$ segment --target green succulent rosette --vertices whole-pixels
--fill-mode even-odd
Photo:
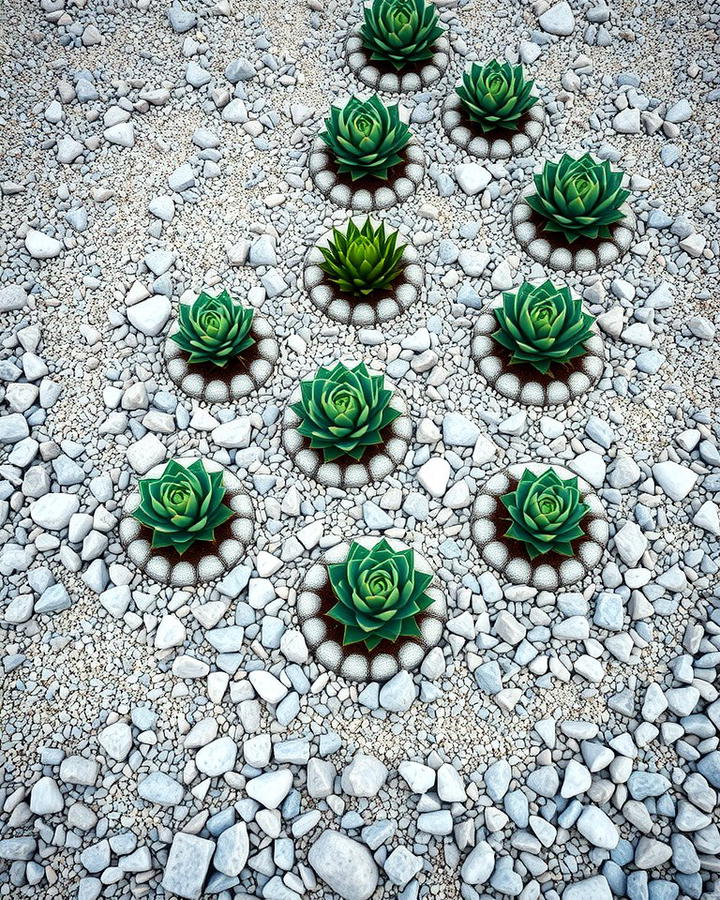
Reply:
[[[140,504],[131,515],[152,531],[152,547],[157,549],[171,547],[180,555],[184,554],[192,545],[200,541],[207,542],[214,541],[214,530],[233,516],[232,510],[223,503],[226,491],[222,484],[223,472],[207,472],[202,460],[197,460],[186,467],[171,459],[159,478],[148,478],[139,480]]]
[[[221,368],[237,358],[256,341],[250,334],[255,311],[233,301],[228,292],[224,290],[214,297],[203,291],[191,305],[179,304],[178,332],[170,336],[187,355],[188,364],[210,363]]]
[[[469,119],[478,125],[481,131],[485,133],[501,129],[512,131],[518,131],[521,118],[539,101],[532,93],[534,81],[525,79],[522,65],[511,66],[510,63],[493,60],[484,65],[475,62],[464,72],[461,83],[456,87],[456,92]]]
[[[515,490],[504,495],[500,498],[507,510],[512,523],[504,535],[523,543],[531,560],[551,551],[567,556],[574,555],[572,541],[583,536],[585,532],[579,525],[589,509],[588,505],[581,500],[577,476],[563,481],[551,468],[536,476],[526,468]]]
[[[324,260],[319,266],[343,293],[356,297],[367,296],[375,291],[388,289],[403,269],[402,258],[406,244],[397,245],[397,232],[386,232],[382,223],[376,229],[368,218],[360,229],[351,218],[345,233],[334,228],[328,247],[320,247]]]
[[[610,225],[625,219],[625,215],[620,209],[630,192],[621,188],[623,173],[611,169],[609,161],[598,162],[587,152],[577,160],[565,153],[558,163],[546,162],[541,173],[533,176],[536,192],[526,198],[527,203],[543,220],[543,226],[546,231],[561,233],[570,244],[581,238],[594,239],[611,237]]]
[[[320,135],[332,153],[339,173],[348,174],[353,181],[367,176],[386,181],[390,169],[403,161],[402,152],[411,139],[411,133],[407,125],[400,120],[398,105],[386,107],[378,96],[374,95],[365,101],[353,96],[343,108],[331,106],[330,117],[325,119],[326,130]]]
[[[364,22],[360,30],[363,46],[373,60],[389,65],[398,71],[433,58],[433,43],[443,34],[444,29],[439,26],[439,19],[436,7],[426,0],[374,0],[364,11]]]
[[[573,297],[568,287],[556,287],[549,280],[537,286],[524,282],[516,292],[504,292],[502,307],[493,310],[499,327],[492,335],[493,339],[511,353],[510,362],[516,364],[527,363],[541,373],[547,374],[553,365],[562,365],[585,354],[585,343],[592,335],[593,316],[583,311],[581,301]]]
[[[382,431],[401,414],[389,406],[393,391],[384,388],[384,376],[370,375],[364,363],[350,369],[340,362],[331,369],[320,367],[314,377],[301,382],[301,401],[290,407],[302,421],[296,430],[310,441],[310,448],[322,451],[325,463],[345,457],[360,461],[368,447],[383,443]]]
[[[384,640],[393,642],[402,637],[419,638],[421,634],[416,617],[434,602],[425,592],[432,580],[432,576],[415,570],[413,549],[395,552],[384,538],[368,550],[356,542],[351,543],[346,562],[328,565],[327,570],[332,589],[337,601],[326,614],[344,626],[343,645],[363,642],[368,651],[372,651]]]

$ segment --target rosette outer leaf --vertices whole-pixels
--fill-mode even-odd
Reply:
[[[343,645],[363,642],[368,651],[372,651],[384,640],[393,642],[402,637],[420,638],[421,634],[416,617],[434,602],[425,592],[432,580],[432,576],[415,570],[413,549],[394,551],[384,539],[368,549],[353,541],[346,562],[328,565],[328,575],[337,602],[326,614],[344,626]]]
[[[364,362],[351,369],[340,362],[331,369],[320,367],[315,377],[301,382],[301,401],[292,405],[292,409],[301,420],[297,431],[309,440],[311,448],[321,450],[326,463],[346,456],[356,461],[362,458],[367,448],[383,442],[382,431],[401,414],[389,406],[393,391],[384,388],[384,376],[369,374]]]
[[[360,230],[351,218],[345,233],[335,228],[327,247],[320,247],[324,260],[319,266],[342,292],[354,297],[367,296],[375,291],[388,289],[402,271],[402,259],[406,244],[397,246],[397,232],[386,233],[384,223],[374,228],[369,217]]]
[[[611,170],[609,161],[598,162],[588,153],[577,160],[565,153],[558,163],[546,162],[542,172],[534,176],[535,193],[526,198],[527,203],[543,220],[543,226],[546,231],[561,233],[570,244],[580,238],[595,239],[611,237],[610,225],[623,220],[625,215],[620,208],[629,195],[629,191],[621,188],[623,173]]]
[[[398,105],[386,107],[375,94],[365,101],[352,96],[343,108],[331,107],[330,116],[325,119],[326,130],[320,135],[332,153],[339,173],[347,173],[353,181],[365,177],[373,177],[383,181],[387,179],[389,170],[403,161],[402,152],[411,139],[410,129],[400,120]]]
[[[511,352],[510,363],[527,363],[543,374],[547,374],[552,365],[562,365],[585,354],[585,343],[592,334],[593,316],[582,311],[581,301],[573,297],[567,287],[555,287],[549,280],[537,287],[525,281],[515,293],[509,292],[503,293],[503,306],[493,311],[500,327],[493,334],[494,340]]]
[[[233,301],[228,292],[224,290],[214,297],[202,292],[192,305],[180,304],[178,322],[179,330],[170,337],[187,355],[189,364],[209,363],[222,368],[237,358],[256,341],[250,334],[255,311]]]
[[[534,80],[525,80],[522,65],[512,66],[508,62],[503,63],[493,60],[484,65],[474,62],[464,73],[461,82],[456,89],[468,118],[477,124],[483,133],[502,129],[516,132],[524,115],[538,102],[538,98],[532,94]]]
[[[364,11],[364,21],[360,31],[363,45],[372,60],[391,66],[398,71],[433,58],[433,43],[443,34],[444,29],[440,27],[437,8],[426,0],[374,0]]]
[[[133,517],[152,531],[152,548],[172,547],[180,556],[195,543],[201,541],[214,541],[214,530],[233,516],[233,511],[222,502],[226,492],[222,482],[222,472],[207,472],[202,460],[197,460],[187,467],[172,460],[167,463],[161,477],[141,479],[139,483],[140,503],[133,513]]]
[[[583,536],[585,532],[580,524],[590,507],[581,500],[577,476],[564,481],[551,468],[536,476],[526,468],[515,490],[502,496],[501,500],[508,512],[511,524],[504,536],[523,542],[531,560],[550,551],[567,556],[573,556],[572,541]]]

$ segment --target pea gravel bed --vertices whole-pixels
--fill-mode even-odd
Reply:
[[[346,40],[363,18],[360,2],[233,0],[8,0],[0,11],[4,38],[0,269],[0,612],[3,682],[0,704],[0,898],[380,898],[718,899],[720,755],[720,598],[718,284],[718,4],[536,1],[437,0],[450,47],[446,72],[431,85],[399,95],[424,166],[400,198],[382,192],[373,217],[398,230],[416,253],[423,278],[412,306],[391,321],[354,325],[332,320],[314,305],[302,280],[306,256],[328,230],[355,214],[317,189],[309,159],[331,103],[354,92],[368,93],[347,65]],[[446,607],[442,636],[417,665],[382,682],[348,680],[316,659],[302,633],[297,601],[309,572],[355,535],[411,545],[432,570]],[[177,457],[210,459],[237,479],[255,511],[254,535],[239,564],[197,588],[163,585],[138,570],[121,545],[119,529],[124,500],[151,469]],[[483,561],[470,531],[473,504],[491,478],[527,462],[561,466],[587,483],[607,516],[608,540],[601,561],[567,589],[513,584]],[[470,345],[481,312],[525,279],[566,284],[596,318],[606,364],[588,391],[551,407],[519,405],[479,377]],[[301,377],[341,359],[363,359],[395,385],[407,408],[410,435],[393,471],[367,484],[327,487],[295,466],[282,442],[283,412]],[[590,152],[627,173],[635,224],[628,248],[602,268],[548,269],[515,239],[512,209],[536,170],[565,152]],[[223,290],[255,309],[280,349],[270,377],[242,396],[192,398],[171,379],[162,350],[179,301]],[[442,124],[442,109],[468,64],[495,57],[521,63],[541,89],[545,119],[536,143],[507,158],[483,161],[451,142]]]

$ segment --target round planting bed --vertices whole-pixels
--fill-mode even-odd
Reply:
[[[157,581],[176,587],[190,587],[219,578],[243,559],[254,533],[254,513],[251,501],[237,477],[211,459],[203,459],[207,472],[223,471],[223,484],[226,489],[225,502],[236,515],[215,530],[215,542],[196,542],[181,556],[172,548],[152,549],[151,544],[152,532],[131,515],[141,502],[139,491],[131,492],[124,504],[119,529],[120,541],[130,560],[147,575]],[[159,478],[167,463],[163,463],[146,472],[145,478]],[[175,461],[186,467],[196,460],[190,458],[183,458]]]
[[[359,24],[349,35],[345,45],[347,63],[351,71],[362,83],[375,90],[387,92],[405,93],[427,89],[441,78],[447,69],[449,61],[450,45],[448,38],[444,35],[437,38],[433,45],[433,57],[427,61],[419,64],[411,70],[398,72],[392,68],[372,59],[364,48],[360,33],[361,26]]]
[[[481,553],[484,562],[512,583],[530,585],[540,590],[554,590],[572,585],[586,576],[600,561],[608,541],[608,524],[605,511],[601,501],[585,481],[578,479],[581,498],[590,508],[580,523],[586,535],[573,542],[575,557],[566,557],[551,553],[530,560],[523,543],[504,537],[510,523],[500,497],[513,490],[526,468],[538,475],[549,467],[564,480],[576,476],[562,466],[533,463],[522,463],[513,465],[491,477],[483,486],[473,505],[471,524],[471,534]]]
[[[416,139],[412,138],[404,150],[404,160],[388,172],[388,179],[384,181],[371,177],[364,177],[353,182],[348,175],[338,173],[332,154],[322,139],[317,137],[310,151],[308,165],[311,178],[320,192],[338,206],[362,212],[389,208],[409,198],[414,193],[424,177],[424,156]]]
[[[186,353],[170,337],[179,330],[177,320],[172,324],[163,347],[163,354],[169,377],[183,392],[192,398],[210,403],[220,403],[242,399],[259,388],[269,380],[279,355],[279,346],[270,324],[266,319],[255,314],[250,332],[255,341],[240,357],[223,367],[218,367],[210,363],[188,364]]]
[[[544,375],[528,364],[515,364],[510,362],[510,352],[494,340],[492,334],[499,328],[493,310],[502,306],[502,298],[498,297],[481,311],[474,325],[471,347],[471,354],[480,375],[501,395],[524,405],[544,407],[568,403],[578,398],[595,385],[603,373],[605,360],[605,348],[596,324],[592,323],[593,335],[585,342],[586,352],[584,356],[572,360],[565,366],[553,366],[548,374]]]
[[[307,253],[304,278],[306,288],[314,305],[325,314],[336,321],[346,324],[369,327],[387,322],[407,311],[418,298],[423,286],[423,271],[419,265],[417,252],[409,243],[405,245],[402,258],[403,268],[398,278],[389,288],[375,291],[365,297],[356,298],[341,292],[337,286],[329,280],[320,266],[324,258],[320,248],[328,246],[332,235],[331,229]],[[345,231],[347,227],[346,223],[338,230]]]
[[[352,681],[386,681],[402,670],[413,670],[419,667],[428,651],[440,643],[447,614],[445,598],[435,581],[424,591],[433,601],[432,605],[418,615],[416,620],[422,633],[422,638],[402,638],[395,642],[384,641],[369,652],[362,643],[342,645],[343,626],[325,614],[336,602],[327,571],[327,564],[339,563],[346,559],[351,544],[347,540],[331,548],[320,561],[310,568],[298,592],[297,609],[301,629],[310,650],[322,666]],[[416,570],[432,575],[432,569],[426,559],[415,550],[414,557]],[[383,539],[362,536],[352,539],[369,549]],[[408,545],[386,538],[393,550],[406,550]]]
[[[500,160],[525,154],[538,142],[544,130],[545,116],[543,105],[540,101],[530,108],[520,121],[518,130],[497,129],[491,132],[485,133],[465,114],[461,99],[454,91],[444,102],[441,115],[442,126],[452,143],[478,159]],[[538,96],[534,89],[533,96]]]

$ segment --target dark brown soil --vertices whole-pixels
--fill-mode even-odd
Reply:
[[[483,131],[478,123],[471,119],[465,111],[464,104],[461,103],[457,111],[461,117],[459,125],[467,128],[470,132],[476,136],[485,138],[490,143],[497,139],[502,139],[510,142],[515,135],[523,132],[524,127],[531,118],[528,111],[518,121],[518,129],[513,129],[497,127],[489,131]]]
[[[422,61],[412,62],[399,70],[387,61],[372,59],[370,52],[363,47],[363,51],[367,58],[368,64],[378,69],[381,74],[388,74],[397,75],[400,79],[404,74],[411,73],[419,75],[425,66],[432,63],[432,56],[436,52],[435,45],[431,46],[432,54],[430,57]]]
[[[542,373],[528,363],[511,363],[511,352],[493,338],[494,354],[501,358],[503,370],[518,377],[523,384],[533,381],[538,383],[545,387],[555,380],[566,380],[573,372],[582,371],[583,355],[563,364],[554,363],[548,373]]]
[[[323,273],[323,278],[321,283],[330,288],[336,297],[343,299],[353,307],[361,303],[366,303],[374,307],[382,299],[395,296],[396,287],[404,281],[404,267],[387,288],[375,290],[369,294],[356,296],[340,291],[336,283],[332,281],[326,273]]]
[[[173,547],[159,548],[152,548],[152,555],[164,558],[173,566],[180,562],[188,562],[194,565],[198,564],[201,558],[216,550],[225,539],[233,539],[232,526],[234,516],[215,529],[213,541],[198,541],[191,545],[187,551],[181,555]],[[152,542],[152,531],[149,527],[142,525],[139,537]]]
[[[189,363],[185,351],[181,352],[186,362],[189,374],[200,374],[206,381],[217,380],[229,384],[236,375],[247,374],[252,363],[260,358],[258,346],[261,338],[251,327],[251,335],[254,339],[254,343],[244,350],[241,355],[228,362],[225,366],[217,366],[210,362],[198,363]]]
[[[547,564],[556,569],[565,561],[571,558],[553,551],[546,553],[531,560],[524,543],[505,536],[506,532],[512,523],[505,507],[498,496],[495,513],[490,517],[496,528],[497,537],[502,536],[502,542],[506,545],[512,556],[522,558],[535,567],[543,564]],[[510,485],[506,493],[510,493],[517,488],[518,480],[510,477]],[[588,513],[580,521],[581,526],[587,524]],[[575,542],[571,542],[571,546],[575,552]]]
[[[355,180],[350,177],[349,173],[339,173],[331,148],[326,148],[329,159],[327,170],[333,172],[338,182],[354,191],[365,189],[372,193],[383,185],[389,185],[398,178],[405,175],[405,171],[408,164],[405,150],[401,151],[401,162],[390,168],[385,179],[367,175]]]
[[[535,225],[539,237],[545,238],[553,249],[566,249],[573,253],[583,249],[589,249],[596,253],[600,244],[608,239],[591,239],[582,237],[578,238],[571,243],[567,241],[562,233],[545,230],[546,220],[539,214],[535,210],[531,209],[530,221]]]
[[[331,461],[339,466],[342,472],[345,472],[349,466],[361,463],[381,451],[392,436],[393,431],[392,427],[394,423],[390,423],[380,432],[381,442],[365,448],[365,450],[359,461],[346,455]],[[302,442],[298,452],[303,449],[311,449],[322,456],[322,451],[310,447],[310,439],[300,434]]]

